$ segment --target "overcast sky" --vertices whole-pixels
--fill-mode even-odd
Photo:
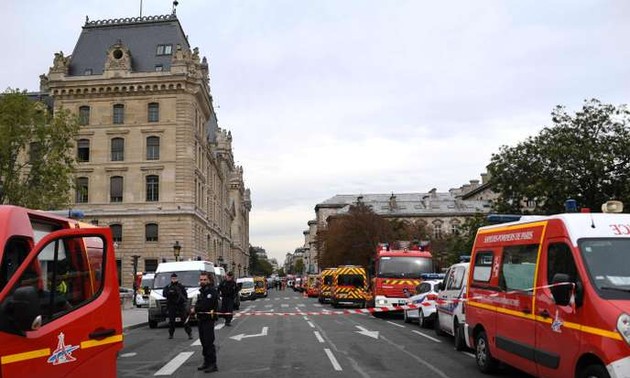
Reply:
[[[500,145],[513,145],[550,124],[549,112],[559,103],[577,111],[584,99],[593,97],[615,105],[628,103],[630,91],[630,1],[524,1],[316,0],[180,0],[176,12],[192,46],[209,59],[212,92],[220,126],[232,132],[235,160],[244,167],[246,184],[252,191],[250,243],[264,248],[281,262],[286,254],[303,245],[308,220],[314,219],[314,206],[336,194],[425,192],[435,187],[442,193],[478,177]],[[0,15],[3,29],[0,38],[4,51],[0,60],[0,87],[38,90],[40,74],[47,73],[56,51],[71,54],[87,15],[90,20],[139,16],[140,0],[52,0],[0,1]],[[143,0],[143,16],[171,13],[171,0]]]

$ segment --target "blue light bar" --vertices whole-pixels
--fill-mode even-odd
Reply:
[[[491,223],[494,224],[513,222],[517,221],[521,219],[522,215],[504,214],[489,214],[486,219]]]

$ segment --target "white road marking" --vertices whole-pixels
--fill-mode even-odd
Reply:
[[[413,330],[411,331],[419,335],[436,342],[441,343],[441,340],[434,338],[423,333],[415,330]]]
[[[176,370],[192,356],[195,352],[181,352],[174,358],[170,361],[154,374],[154,376],[172,375]]]
[[[316,307],[322,307],[322,305],[318,303],[313,305]]]
[[[301,307],[305,307],[305,304],[299,304],[296,306]]]
[[[307,322],[311,328],[315,328],[314,324],[311,322],[309,321]]]
[[[288,300],[291,298],[289,297],[285,297],[282,299]]]
[[[274,306],[270,304],[269,305],[265,305],[266,308],[270,308]]]
[[[395,326],[402,328],[405,328],[405,326],[389,321],[386,322],[388,323]]]
[[[289,307],[289,304],[281,304],[281,307]]]
[[[473,354],[469,352],[460,352],[463,353],[465,355],[466,355],[474,359],[477,357]]]
[[[325,342],[324,340],[318,331],[314,331],[314,333],[316,337],[320,343],[324,343]]]
[[[342,371],[343,370],[342,368],[329,348],[324,348],[325,352],[327,355],[333,366],[334,370],[338,371]]]
[[[218,330],[222,329],[225,325],[226,324],[223,323],[215,325],[214,329],[217,330]]]
[[[125,353],[120,355],[121,358],[133,357],[137,355],[137,353],[133,352],[129,352],[131,353]]]

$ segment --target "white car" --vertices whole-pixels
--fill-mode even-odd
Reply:
[[[407,299],[407,304],[419,306],[419,309],[408,309],[404,310],[404,322],[418,321],[419,327],[427,328],[433,324],[436,316],[436,311],[435,302],[438,297],[438,286],[441,280],[425,280],[420,283],[416,289],[416,294]]]

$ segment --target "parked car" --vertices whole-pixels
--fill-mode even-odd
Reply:
[[[442,280],[425,280],[420,283],[416,289],[416,294],[408,298],[407,304],[418,305],[419,309],[410,309],[404,310],[404,321],[406,322],[417,321],[420,327],[426,328],[433,325],[436,315],[436,301],[438,297],[438,287]]]
[[[439,284],[438,302],[436,305],[437,314],[434,326],[436,334],[439,336],[446,334],[454,336],[454,341],[456,350],[461,350],[466,347],[466,343],[464,331],[465,323],[465,313],[463,300],[466,295],[466,290],[468,275],[469,262],[453,264],[448,270],[445,278],[443,282]]]

